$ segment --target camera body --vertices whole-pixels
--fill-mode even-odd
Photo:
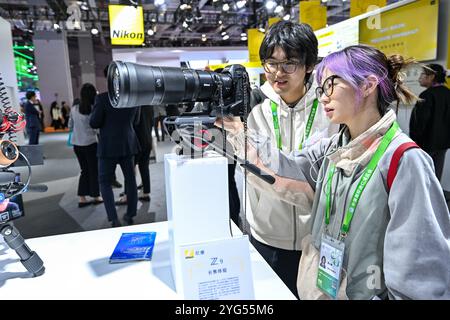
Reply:
[[[223,96],[223,106],[220,105],[220,93],[216,96],[212,97],[210,101],[210,116],[221,116],[222,112],[226,116],[234,116],[247,117],[246,113],[248,109],[245,104],[249,105],[250,97],[250,87],[248,75],[245,69],[242,65],[231,65],[224,68],[220,74],[228,74],[231,78],[231,87],[225,87],[225,90],[229,90]]]

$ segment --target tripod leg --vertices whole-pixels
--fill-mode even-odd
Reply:
[[[27,246],[23,238],[17,228],[16,228],[11,224],[8,223],[2,226],[0,231],[9,247],[15,250],[21,260],[21,262],[28,271],[33,274],[34,277],[42,275],[44,273],[45,269],[43,262],[39,256]]]

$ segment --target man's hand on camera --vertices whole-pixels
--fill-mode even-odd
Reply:
[[[214,124],[216,126],[220,128],[222,128],[222,124],[223,124],[223,128],[228,132],[235,135],[239,133],[244,130],[244,126],[242,122],[239,117],[227,117],[223,118],[217,118]]]

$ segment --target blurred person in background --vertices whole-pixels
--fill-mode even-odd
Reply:
[[[36,93],[33,91],[27,91],[26,96],[27,100],[24,105],[24,110],[26,122],[26,130],[29,140],[29,145],[35,145],[39,144],[40,121],[39,120],[40,112],[36,106],[37,102]]]
[[[118,163],[121,167],[125,180],[125,187],[127,191],[127,212],[122,218],[128,225],[133,224],[133,218],[137,212],[137,189],[134,168],[134,157],[140,150],[140,146],[134,128],[137,124],[139,120],[139,108],[113,108],[108,97],[108,91],[97,95],[95,102],[94,109],[90,121],[91,127],[100,129],[100,133],[99,144],[97,152],[99,169],[99,178],[101,193],[103,197],[108,219],[113,227],[121,226],[115,206],[114,197],[112,186],[115,170]],[[104,70],[104,76],[107,77],[108,66]]]
[[[63,119],[62,115],[61,110],[56,100],[51,103],[50,113],[52,118],[52,125],[56,131],[62,127]]]
[[[44,121],[44,110],[40,100],[38,99],[36,99],[36,106],[37,106],[40,113],[39,118],[41,129],[41,130],[43,133],[45,128]]]
[[[65,129],[68,127],[69,113],[70,115],[70,109],[66,102],[67,101],[62,101],[61,105],[61,109],[62,121],[62,128]]]
[[[447,149],[450,148],[450,90],[445,85],[446,70],[440,64],[428,64],[422,68],[422,72],[419,78],[419,84],[427,89],[419,95],[420,99],[416,104],[412,112],[410,120],[410,137],[425,151],[430,155],[433,160],[436,175],[441,181]]]
[[[98,175],[97,150],[97,132],[89,124],[92,109],[97,92],[95,87],[89,83],[84,83],[80,91],[80,99],[79,104],[73,106],[68,123],[68,127],[72,131],[71,140],[81,171],[78,186],[78,193],[79,198],[78,207],[81,208],[93,204],[101,204],[103,200],[100,195]],[[93,197],[93,201],[87,201],[87,196]]]

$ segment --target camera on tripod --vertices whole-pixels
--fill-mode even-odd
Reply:
[[[219,140],[216,135],[210,135],[209,130],[213,127],[216,117],[232,117],[238,116],[246,119],[250,110],[250,86],[248,74],[244,66],[240,65],[231,65],[226,67],[219,73],[211,71],[197,70],[183,68],[148,66],[125,62],[115,61],[109,65],[107,78],[109,98],[113,107],[118,108],[136,107],[145,105],[158,106],[168,104],[174,104],[198,102],[208,102],[205,110],[199,114],[184,113],[183,115],[166,119],[166,126],[172,125],[180,137],[179,141],[169,133],[172,139],[178,143],[182,141],[189,147],[192,156],[196,150],[202,152],[210,144],[215,150],[220,151],[231,160],[238,161],[240,165],[267,182],[271,184],[275,182],[274,178],[247,161],[226,152],[226,140],[225,135],[219,132],[223,139],[221,146],[214,143]]]
[[[249,103],[250,87],[247,73],[243,65],[231,65],[224,68],[220,73],[209,71],[170,67],[148,66],[125,62],[115,61],[110,64],[108,71],[108,89],[110,101],[113,107],[120,108],[135,107],[145,105],[158,106],[170,104],[176,104],[202,102],[204,107],[201,112],[191,113],[184,113],[179,116],[167,117],[164,122],[166,130],[171,138],[177,143],[188,140],[189,144],[195,149],[199,147],[203,148],[207,143],[192,143],[193,136],[200,133],[208,140],[208,135],[204,133],[213,128],[216,117],[231,116],[246,117]]]

